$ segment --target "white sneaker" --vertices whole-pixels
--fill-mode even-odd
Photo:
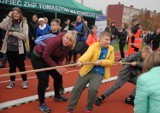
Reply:
[[[10,84],[5,88],[9,89],[13,88],[15,85],[15,81],[10,81]]]
[[[28,87],[28,82],[27,81],[23,81],[22,87],[24,88],[22,89],[27,89]]]

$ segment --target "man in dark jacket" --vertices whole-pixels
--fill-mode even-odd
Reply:
[[[111,22],[111,27],[110,25],[112,37],[111,38],[111,44],[113,47],[117,38],[118,33],[118,29],[116,27],[115,22]]]
[[[152,34],[151,37],[150,43],[153,51],[157,51],[159,47],[160,43],[160,28],[158,28],[155,33]]]
[[[29,37],[30,47],[30,51],[31,53],[33,49],[35,45],[36,45],[34,41],[36,38],[36,33],[38,26],[38,19],[37,15],[33,15],[32,18],[32,20],[29,24]]]
[[[121,58],[120,60],[124,58],[125,58],[124,48],[126,43],[127,37],[128,32],[126,30],[126,26],[124,23],[122,26],[122,29],[118,29],[118,33],[119,45],[120,52]]]
[[[102,96],[97,97],[96,102],[95,100],[95,105],[100,106],[100,105],[105,98],[106,98],[117,90],[121,88],[126,82],[129,82],[135,85],[136,85],[137,76],[141,74],[142,70],[142,64],[147,55],[149,55],[152,51],[153,50],[149,47],[147,46],[142,49],[142,52],[138,52],[131,55],[130,56],[123,59],[118,63],[121,65],[126,62],[131,64],[124,65],[119,74],[116,81],[113,86],[112,86],[101,95]],[[131,93],[129,97],[126,98],[125,102],[129,104],[134,105],[135,89],[134,89],[132,93]]]
[[[66,19],[66,20],[61,26],[62,33],[63,32],[67,32],[68,30],[72,30],[71,29],[70,19]]]

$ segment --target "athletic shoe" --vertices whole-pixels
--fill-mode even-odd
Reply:
[[[130,95],[130,96],[125,99],[125,103],[129,104],[134,106],[134,101],[135,97]]]
[[[13,88],[15,85],[15,81],[10,81],[10,84],[5,88],[9,89]]]
[[[40,105],[39,108],[43,113],[50,113],[51,109],[44,103]]]
[[[68,100],[68,98],[64,96],[55,96],[54,99],[55,101],[64,102]]]
[[[28,82],[27,81],[23,81],[22,86],[23,89],[27,89],[28,87]]]
[[[100,96],[96,98],[95,103],[96,106],[100,106],[103,100],[104,99]]]

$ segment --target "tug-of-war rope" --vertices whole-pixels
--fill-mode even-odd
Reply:
[[[59,66],[51,67],[44,68],[32,70],[25,71],[21,72],[9,73],[0,75],[0,78],[5,77],[11,76],[15,76],[23,74],[33,73],[34,72],[38,72],[47,71],[60,68],[71,67],[76,66],[76,62],[75,64],[71,64]],[[85,65],[92,65],[95,63],[93,62],[88,62],[84,63],[81,64]],[[130,64],[132,63],[124,62],[121,64],[124,65]],[[114,65],[119,65],[119,62],[115,62]],[[69,73],[74,71],[68,71],[65,73]]]
[[[5,103],[0,103],[0,110],[8,109],[14,107],[14,106],[18,106],[20,105],[29,103],[34,102],[38,100],[38,95],[34,95],[32,96],[26,97],[10,101],[4,102]],[[22,72],[12,73],[4,74],[0,75],[0,79],[1,77],[16,76],[21,74],[25,74],[34,72],[38,72],[51,70],[59,68],[66,67],[76,66],[76,64],[67,64],[69,65],[65,65],[52,67],[43,68],[39,69],[26,71]],[[103,80],[102,79],[102,84],[114,81],[117,79],[117,76],[113,77],[112,77],[106,80],[107,79]],[[49,91],[51,92],[46,92],[45,97],[46,98],[53,97],[54,95],[54,91]],[[64,94],[67,93],[71,92],[73,88],[73,86],[71,87],[65,88],[65,90]],[[92,63],[92,65],[95,63],[91,62],[85,62],[87,63],[83,63],[83,65],[91,65]],[[68,73],[79,71],[80,70],[74,70],[70,71],[65,72]],[[124,62],[121,64],[124,65],[130,64],[132,63]],[[119,62],[115,62],[114,65],[119,65]],[[88,86],[89,85],[85,86],[88,87]]]

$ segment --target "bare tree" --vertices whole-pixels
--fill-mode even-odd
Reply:
[[[154,31],[158,28],[160,27],[160,13],[154,13],[148,10],[148,11],[143,12],[139,13],[141,14],[135,15],[132,17],[135,18],[139,19],[140,22],[143,29],[147,31]]]

